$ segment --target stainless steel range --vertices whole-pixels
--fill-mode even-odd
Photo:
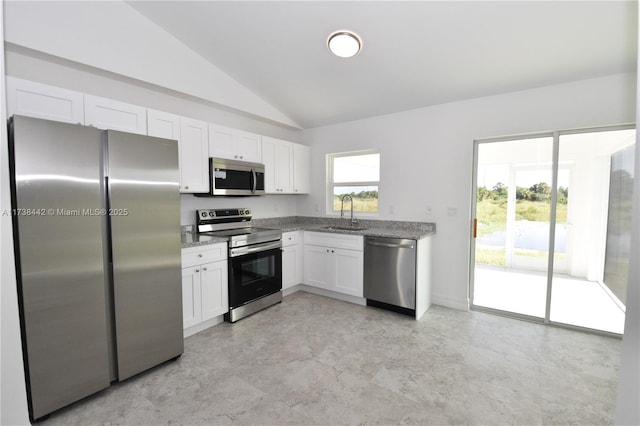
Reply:
[[[228,242],[228,277],[229,311],[224,317],[226,321],[233,322],[280,302],[282,298],[281,292],[282,286],[282,234],[281,230],[253,227],[251,223],[251,213],[249,209],[242,208],[238,209],[214,209],[196,210],[198,233],[226,238]]]

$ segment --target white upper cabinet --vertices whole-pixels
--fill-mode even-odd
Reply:
[[[180,163],[180,191],[188,193],[200,193],[209,191],[208,141],[208,127],[206,122],[180,117],[179,159]]]
[[[155,110],[149,109],[147,111],[147,128],[149,136],[158,137],[168,139],[180,140],[180,116],[173,114]]]
[[[85,124],[96,127],[100,129],[108,129],[147,135],[147,112],[146,108],[105,98],[89,95],[84,95],[85,117]]]
[[[209,124],[209,156],[214,157],[260,163],[262,162],[262,136],[257,134],[252,133],[213,124]]]
[[[293,193],[293,144],[289,142],[265,136],[262,141],[263,161],[265,168],[265,192],[275,194]]]
[[[293,192],[297,194],[305,194],[310,192],[310,148],[307,146],[299,144],[293,144]]]
[[[84,104],[83,93],[7,76],[6,80],[8,116],[19,115],[75,124],[84,124]]]
[[[148,134],[151,136],[177,140],[179,149],[180,192],[208,192],[208,166],[206,162],[207,149],[206,123],[194,121],[174,114],[149,109],[147,113],[148,127]],[[181,135],[181,121],[185,121],[186,131],[184,141]]]

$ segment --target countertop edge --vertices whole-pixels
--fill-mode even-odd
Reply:
[[[257,226],[274,229],[278,229],[283,232],[306,231],[350,235],[357,235],[365,237],[372,236],[420,240],[435,235],[435,224],[429,223],[423,223],[430,229],[404,229],[396,227],[389,227],[372,226],[359,230],[331,229],[327,229],[328,226],[337,226],[332,219],[319,220],[320,223],[287,223],[279,224],[272,220],[255,220]],[[191,241],[182,243],[181,248],[183,249],[226,242],[227,239],[209,236],[206,241]],[[182,231],[182,241],[187,240],[199,235],[196,233]],[[191,234],[190,238],[187,234]]]

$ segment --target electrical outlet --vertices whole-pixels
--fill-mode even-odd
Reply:
[[[447,210],[447,215],[450,216],[457,216],[457,208],[453,207],[448,207]]]
[[[429,216],[432,215],[432,208],[431,206],[427,206],[425,209],[426,216],[427,215]]]

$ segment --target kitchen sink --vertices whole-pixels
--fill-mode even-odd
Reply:
[[[357,226],[324,226],[323,229],[331,230],[335,230],[356,231],[360,231],[368,229],[369,228]]]

